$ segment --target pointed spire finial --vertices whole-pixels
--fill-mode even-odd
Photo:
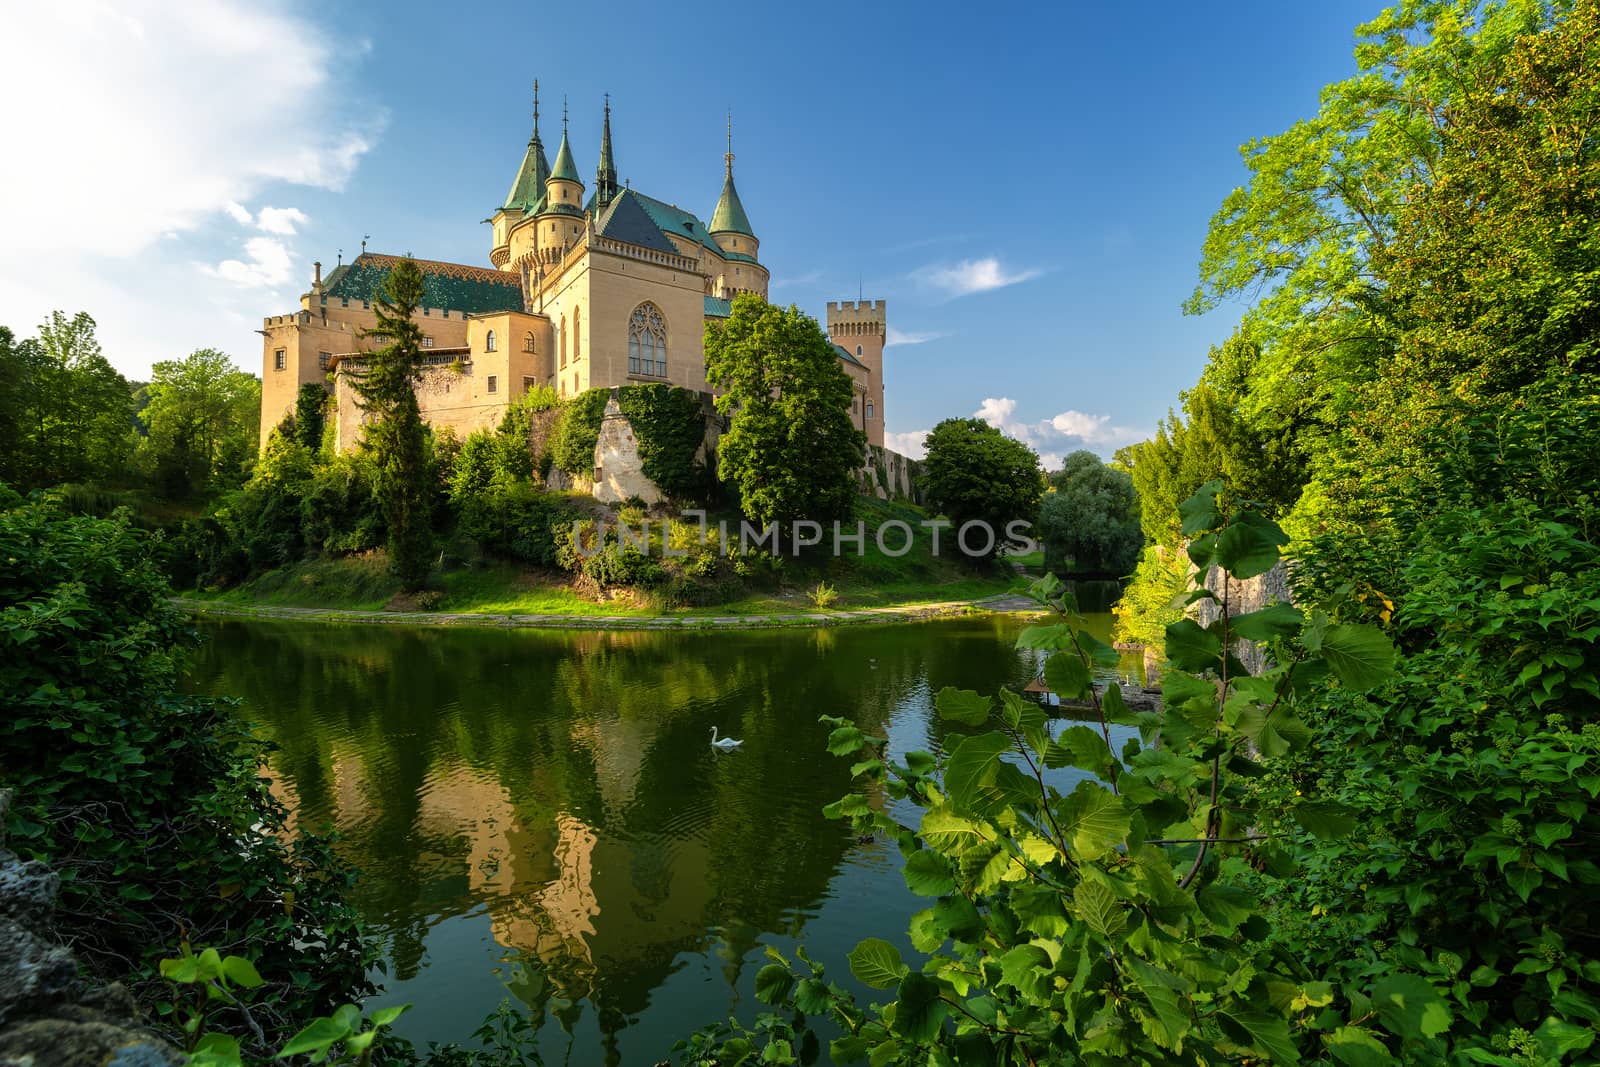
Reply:
[[[726,170],[727,176],[731,178],[732,174],[732,166],[734,158],[731,145],[732,139],[731,108],[727,116],[727,151],[725,155]]]
[[[568,125],[568,113],[567,98],[565,94],[563,96],[563,135],[566,136]]]
[[[533,82],[533,122],[534,140],[538,140],[540,115],[539,104],[539,82],[536,77]]]

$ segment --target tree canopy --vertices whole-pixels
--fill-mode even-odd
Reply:
[[[1038,456],[1025,444],[1003,434],[999,429],[978,418],[954,418],[939,422],[927,436],[922,483],[929,504],[959,526],[972,521],[986,523],[994,534],[994,552],[1004,546],[1007,525],[1016,520],[1033,521],[1046,485]]]
[[[1036,536],[1044,545],[1046,570],[1056,574],[1097,574],[1124,577],[1134,570],[1144,541],[1139,518],[1139,503],[1130,474],[1103,463],[1095,453],[1081,450],[1066,456],[1062,470],[1048,476],[1052,491],[1043,496]]]
[[[720,478],[736,487],[744,514],[762,523],[844,518],[852,512],[856,491],[855,472],[863,465],[866,437],[851,421],[852,383],[825,334],[815,320],[793,306],[783,310],[751,294],[742,294],[734,299],[730,316],[724,320],[707,320],[705,340],[707,382],[723,392],[716,401],[718,410],[732,419],[718,446]]]
[[[214,349],[200,349],[181,361],[156,362],[146,392],[148,402],[138,415],[148,430],[147,446],[154,454],[157,479],[168,496],[180,500],[203,491],[217,479],[230,488],[244,481],[255,455],[260,415],[260,382],[253,376],[237,369],[225,354]]]

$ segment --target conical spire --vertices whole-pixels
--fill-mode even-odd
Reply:
[[[545,183],[551,172],[539,132],[539,115],[538,82],[535,78],[533,102],[533,129],[527,149],[502,210],[521,210],[528,214],[536,214],[543,205],[545,197]]]
[[[596,175],[595,198],[595,211],[598,216],[618,194],[617,174],[614,160],[610,122],[609,93],[605,98],[604,122],[601,149]]]
[[[728,150],[725,155],[726,171],[725,180],[721,195],[712,216],[709,228],[709,233],[730,232],[754,237],[753,231],[735,187],[733,177],[733,164],[734,156],[731,145],[731,112],[728,118]]]
[[[566,180],[581,184],[569,145],[567,129],[568,123],[565,100],[563,106],[563,130],[562,139],[553,168],[549,175],[549,180]]]

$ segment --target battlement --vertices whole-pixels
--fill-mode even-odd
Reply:
[[[826,304],[829,321],[837,318],[843,321],[857,321],[862,318],[871,316],[886,317],[886,300],[860,300],[859,302],[845,301],[830,301]]]

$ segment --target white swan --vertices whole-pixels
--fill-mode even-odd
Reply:
[[[741,746],[744,742],[730,738],[724,738],[718,739],[718,728],[714,725],[711,730],[711,743],[712,747],[724,750],[730,750]]]

